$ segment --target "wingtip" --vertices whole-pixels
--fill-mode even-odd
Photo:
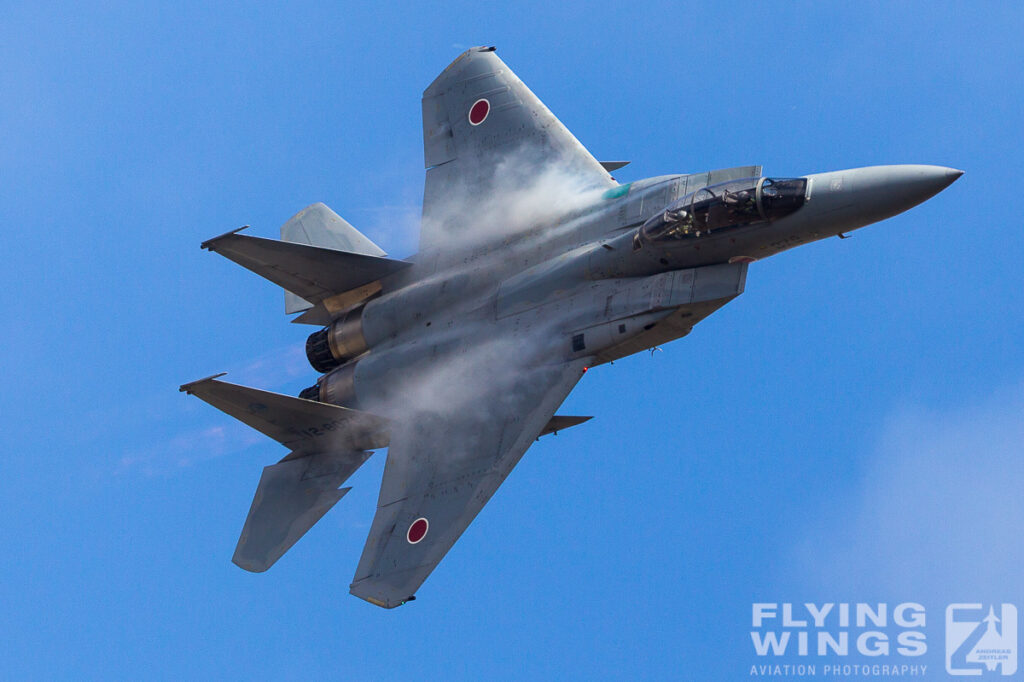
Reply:
[[[212,250],[211,247],[214,243],[237,233],[250,227],[250,225],[245,225],[207,240],[201,243],[200,248],[206,250]]]
[[[232,563],[244,570],[251,573],[261,573],[265,572],[271,567],[272,563],[268,564],[264,562],[260,562],[247,558],[240,557],[236,552],[236,555],[232,557]]]
[[[392,604],[386,601],[381,600],[374,597],[359,594],[350,590],[351,594],[373,605],[389,610],[399,606],[402,604]]]
[[[223,372],[205,377],[179,386],[179,392],[185,392],[191,395],[192,391],[192,388],[197,385],[211,381],[226,375],[228,372]]]
[[[352,583],[349,590],[350,594],[376,606],[386,609],[393,609],[415,600],[415,595],[401,596],[405,590],[398,591],[402,588],[387,588],[369,578],[363,578]]]

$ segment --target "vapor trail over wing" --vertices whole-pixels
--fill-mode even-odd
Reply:
[[[350,592],[374,604],[391,608],[407,602],[484,506],[580,379],[589,358],[521,372],[505,384],[473,403],[474,407],[451,414],[421,414],[394,427],[376,514]]]
[[[492,190],[512,191],[533,181],[542,169],[556,169],[570,175],[583,186],[610,188],[616,184],[607,171],[490,48],[477,47],[465,52],[446,68],[424,92],[422,103],[426,177],[420,245],[421,251],[444,244],[447,238],[468,234],[482,221],[500,221],[502,216],[474,215],[475,199],[488,198]]]

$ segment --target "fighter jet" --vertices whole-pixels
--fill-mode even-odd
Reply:
[[[422,97],[425,181],[418,253],[409,259],[394,259],[322,203],[305,208],[281,227],[281,241],[230,232],[201,244],[282,287],[293,322],[318,326],[304,346],[318,382],[294,397],[228,383],[213,376],[180,387],[283,444],[290,452],[263,471],[232,560],[247,571],[266,571],[348,491],[340,486],[378,449],[388,449],[375,517],[350,587],[351,594],[388,609],[408,602],[538,437],[591,419],[555,413],[588,369],[689,335],[694,326],[743,292],[749,264],[806,243],[840,235],[904,212],[948,187],[963,171],[932,165],[877,166],[791,177],[765,176],[757,165],[617,183],[609,173],[625,163],[597,161],[488,46],[465,51],[432,82]]]

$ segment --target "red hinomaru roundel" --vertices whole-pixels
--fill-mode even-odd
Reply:
[[[490,107],[489,101],[482,97],[474,102],[469,111],[468,117],[470,124],[474,126],[479,125],[486,119],[489,113]]]
[[[411,524],[407,532],[407,541],[411,544],[415,544],[421,541],[426,535],[428,531],[429,524],[426,518],[420,517]]]

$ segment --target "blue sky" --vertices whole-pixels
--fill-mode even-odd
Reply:
[[[514,9],[472,2],[409,8],[325,4],[224,5],[181,3],[3,4],[0,26],[0,221],[4,228],[2,392],[0,670],[5,677],[552,678],[739,679],[757,662],[750,640],[751,602],[920,602],[928,608],[928,653],[918,661],[942,670],[944,606],[961,600],[1024,604],[1022,528],[1024,378],[1021,210],[1024,12],[1017,3],[708,3],[517,3]],[[297,209],[322,200],[398,258],[412,255],[423,179],[419,97],[424,87],[467,46],[489,43],[599,159],[631,159],[619,180],[756,163],[779,177],[883,163],[933,163],[967,170],[949,190],[906,214],[839,240],[811,244],[751,267],[745,293],[678,342],[589,373],[561,410],[596,419],[537,444],[409,605],[389,613],[346,593],[372,516],[384,458],[378,455],[352,478],[353,491],[269,573],[251,576],[229,561],[261,469],[284,452],[176,387],[220,370],[239,382],[293,394],[316,378],[301,354],[309,327],[288,324],[276,288],[197,245],[242,223],[270,238]]]

